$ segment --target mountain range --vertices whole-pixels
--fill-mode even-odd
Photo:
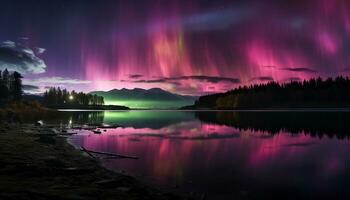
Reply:
[[[104,98],[106,106],[110,104],[113,105],[120,105],[127,106],[131,108],[164,108],[162,109],[169,108],[178,108],[186,105],[190,105],[194,103],[198,98],[197,96],[193,96],[181,95],[169,92],[159,88],[144,89],[138,88],[132,89],[128,89],[122,88],[124,89],[115,89],[108,91],[94,91],[89,94],[94,94],[105,97]]]

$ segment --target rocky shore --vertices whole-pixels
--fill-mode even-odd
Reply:
[[[13,124],[1,123],[0,128],[0,199],[13,199],[17,200],[28,199],[124,199],[162,199],[188,199],[190,198],[153,188],[138,180],[130,176],[109,171],[101,166],[98,160],[93,159],[67,143],[65,136],[59,135],[51,130],[49,127],[24,124]]]

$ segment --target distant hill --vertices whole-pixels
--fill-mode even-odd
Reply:
[[[153,88],[148,90],[139,88],[132,89],[128,89],[122,88],[124,89],[115,89],[108,91],[98,91],[90,92],[90,94],[94,94],[105,97],[104,98],[106,106],[110,104],[113,105],[120,105],[127,106],[131,108],[163,108],[161,109],[170,108],[178,108],[186,105],[193,104],[198,97],[194,96],[190,96],[175,94],[164,90],[159,88]]]

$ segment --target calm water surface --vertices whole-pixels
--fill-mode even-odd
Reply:
[[[121,126],[99,134],[95,134],[87,130],[83,130],[69,139],[75,146],[83,146],[88,149],[92,150],[139,156],[139,160],[117,159],[102,159],[106,167],[118,171],[123,170],[133,175],[138,176],[151,183],[185,192],[190,192],[207,195],[207,199],[350,199],[350,148],[349,141],[350,131],[350,112],[193,112],[171,111],[135,111],[105,112],[69,112],[69,117],[64,119],[74,124],[92,123],[97,124],[102,123]]]

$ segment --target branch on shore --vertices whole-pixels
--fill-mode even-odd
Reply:
[[[83,147],[81,147],[81,151],[84,151],[85,152],[90,156],[95,159],[97,158],[93,155],[87,150]]]
[[[96,158],[96,157],[92,155],[92,153],[97,154],[109,156],[121,158],[132,159],[139,159],[138,157],[134,156],[124,155],[111,153],[105,152],[100,152],[96,151],[88,150],[85,148],[81,146],[81,150],[87,153],[89,153],[87,154],[94,158]]]

